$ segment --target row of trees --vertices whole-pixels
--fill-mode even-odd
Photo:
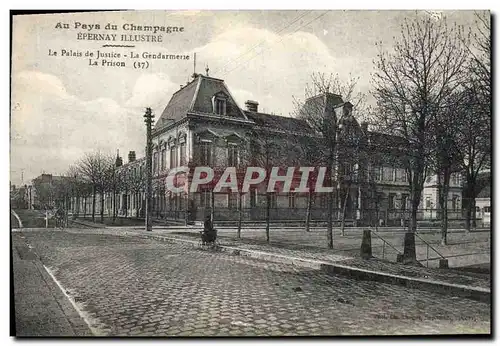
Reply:
[[[346,118],[337,109],[338,104],[327,97],[328,93],[340,95],[343,102],[350,102],[356,115],[365,115],[378,132],[397,136],[397,141],[387,142],[384,147],[375,148],[381,161],[397,157],[398,163],[405,168],[410,192],[411,211],[409,232],[405,235],[405,258],[409,261],[415,261],[415,239],[414,234],[417,230],[417,216],[425,181],[429,175],[437,174],[439,190],[438,194],[441,223],[442,243],[446,245],[448,224],[448,196],[451,174],[458,172],[465,178],[466,227],[469,231],[475,220],[475,199],[478,193],[478,174],[491,165],[491,130],[490,19],[487,13],[476,13],[476,26],[467,30],[457,25],[449,26],[446,19],[436,20],[427,16],[405,21],[401,28],[401,32],[392,50],[386,50],[379,44],[380,51],[375,59],[371,93],[377,102],[373,110],[365,107],[365,95],[356,92],[357,79],[343,81],[337,76],[318,73],[312,75],[311,83],[306,89],[304,101],[297,100],[293,116],[305,120],[322,140],[305,140],[301,136],[296,143],[302,153],[301,163],[313,166],[325,165],[331,169],[330,185],[337,188],[329,194],[328,205],[329,213],[327,231],[329,248],[333,248],[333,220],[335,199],[343,185],[345,194],[342,220],[345,220],[345,204],[353,175],[364,179],[365,187],[371,188],[370,196],[377,196],[376,185],[367,173],[361,171],[361,167],[366,167],[366,158],[361,154],[375,155],[360,143],[357,133],[342,133],[342,123]],[[358,162],[356,166],[341,174],[337,170],[349,162]],[[378,198],[372,198],[378,207]],[[310,224],[307,216],[306,227]]]
[[[427,18],[406,21],[402,27],[400,36],[392,52],[381,50],[375,61],[375,71],[373,75],[373,95],[377,102],[377,110],[371,115],[381,131],[398,135],[404,140],[403,150],[407,153],[405,163],[410,188],[411,210],[410,232],[407,236],[405,254],[410,260],[415,258],[413,233],[417,230],[417,213],[425,180],[429,174],[438,174],[439,184],[439,198],[441,213],[442,242],[446,245],[447,225],[447,199],[451,173],[463,172],[466,182],[465,198],[467,202],[467,230],[471,225],[471,217],[475,207],[474,200],[477,195],[477,180],[479,172],[490,165],[491,147],[491,117],[490,34],[490,19],[488,15],[476,13],[476,27],[467,32],[460,26],[449,27],[445,19],[437,21]]]
[[[116,170],[116,159],[110,154],[97,151],[87,153],[66,171],[63,176],[55,177],[49,182],[41,180],[34,180],[33,186],[40,206],[34,207],[43,208],[51,205],[64,206],[67,211],[72,203],[76,203],[72,207],[74,212],[73,217],[77,217],[82,213],[84,218],[89,214],[94,222],[96,218],[96,210],[97,198],[100,198],[100,219],[103,223],[104,215],[104,198],[105,194],[111,195],[111,203],[113,210],[113,222],[118,214],[117,202],[120,191],[140,193],[145,185],[145,179],[142,171],[138,171],[134,174],[127,174],[126,170]],[[90,211],[86,208],[91,200]],[[82,205],[84,210],[79,210]]]

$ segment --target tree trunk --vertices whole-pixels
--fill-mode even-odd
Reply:
[[[83,201],[83,215],[84,219],[86,217],[87,207],[87,196],[84,196]]]
[[[309,189],[307,197],[306,217],[305,224],[305,231],[308,232],[310,231],[311,211],[312,205],[312,195],[313,197],[311,190]]]
[[[105,200],[104,192],[101,191],[100,196],[100,202],[101,206],[100,213],[100,222],[103,223],[104,223],[104,198]]]
[[[448,194],[449,188],[450,174],[449,169],[445,168],[443,173],[443,177],[442,182],[439,174],[438,178],[439,188],[438,192],[441,221],[441,245],[447,245],[447,239],[448,217]]]
[[[139,218],[139,203],[140,201],[140,205],[142,209],[142,199],[138,198],[139,195],[140,197],[140,193],[135,193],[134,197],[136,204],[135,202],[136,206],[136,218]]]
[[[74,208],[74,212],[73,219],[75,219],[79,216],[80,208],[80,200],[81,198],[78,193],[76,196],[76,204]]]
[[[113,190],[112,205],[112,212],[113,216],[112,218],[112,222],[114,225],[116,218],[116,210],[117,212],[116,203],[116,192],[117,191]]]
[[[467,200],[466,213],[466,228],[467,232],[470,232],[471,228],[475,226],[475,197],[473,191],[474,193],[474,182],[471,181],[471,179],[468,179],[467,184],[467,188],[465,192],[465,196],[464,200]]]
[[[343,204],[342,212],[341,229],[341,235],[344,236],[345,224],[346,215],[346,211],[347,203],[349,195],[349,191],[350,187],[348,185],[346,192]]]
[[[415,238],[415,234],[417,230],[417,222],[418,208],[420,201],[420,194],[415,185],[417,182],[413,182],[411,189],[411,217],[409,231],[405,233],[404,242],[403,259],[403,263],[411,263],[416,262],[416,253]]]
[[[465,227],[467,232],[470,232],[471,228],[471,223],[472,211],[471,206],[469,201],[467,204],[466,210],[466,214]]]
[[[242,218],[243,217],[242,204],[242,192],[238,193],[238,223],[237,234],[237,238],[240,239],[241,237]]]
[[[476,229],[477,225],[477,221],[476,216],[477,218],[476,211],[476,195],[474,194],[472,194],[471,202],[472,216],[472,229]]]
[[[476,211],[476,207],[475,198],[472,198],[471,204],[472,214],[472,228],[475,229],[476,229],[477,225],[477,221],[476,216],[477,218]]]
[[[64,208],[63,223],[63,227],[67,227],[68,225],[68,198],[66,194],[64,196],[63,202]]]
[[[124,201],[125,199],[124,205],[125,213],[125,217],[128,217],[128,207],[129,209],[128,193],[130,191],[126,190],[125,192],[125,196]]]
[[[447,238],[448,218],[448,210],[446,206],[442,211],[441,230],[441,244],[443,245],[447,245]]]
[[[333,215],[334,207],[333,209],[334,203],[334,192],[332,191],[328,193],[328,202],[327,233],[328,248],[333,250]]]
[[[96,189],[94,185],[93,189],[92,198],[92,222],[95,222],[95,217],[96,201]]]
[[[266,192],[266,242],[270,242],[270,200],[271,200],[270,193],[268,192]]]
[[[328,201],[327,234],[327,239],[328,245],[327,243],[329,249],[333,249],[333,223],[334,201],[334,188],[332,191],[328,193]],[[327,179],[324,180],[328,181],[328,187],[333,187],[334,168],[333,163],[334,162],[333,157],[334,149],[332,149],[328,161],[328,166],[330,171]],[[338,190],[337,193],[338,196]]]
[[[215,194],[212,188],[211,193],[211,207],[210,212],[211,210],[211,216],[210,214],[211,218],[213,224],[214,221],[214,216],[215,200]]]

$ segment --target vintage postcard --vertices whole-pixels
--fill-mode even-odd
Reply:
[[[406,11],[360,10],[236,10],[11,12],[10,204],[13,314],[11,336],[114,336],[191,337],[491,335],[491,13],[486,10]]]

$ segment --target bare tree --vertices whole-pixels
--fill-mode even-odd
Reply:
[[[333,221],[334,207],[339,194],[338,168],[339,149],[338,145],[342,118],[362,113],[365,97],[361,92],[356,92],[357,78],[350,77],[347,82],[343,82],[338,75],[318,73],[314,73],[311,77],[311,84],[307,85],[305,91],[305,101],[296,100],[295,116],[300,119],[305,120],[320,137],[320,141],[311,141],[305,142],[304,153],[312,159],[311,163],[325,165],[328,169],[327,186],[336,188],[328,195],[327,230],[327,240],[329,248],[333,248]]]
[[[461,121],[462,111],[462,92],[458,91],[449,96],[446,103],[439,114],[435,117],[433,126],[434,132],[434,138],[435,152],[433,170],[437,173],[439,212],[439,217],[441,221],[441,241],[442,245],[447,245],[448,215],[448,198],[450,187],[450,180],[452,174],[460,171],[459,160],[456,143],[457,135]]]
[[[88,198],[92,196],[92,192],[93,190],[91,184],[90,184],[82,177],[80,181],[80,189],[79,189],[82,200],[83,208],[83,217],[84,219],[87,215],[88,210],[87,207],[88,203]]]
[[[67,178],[70,190],[70,196],[74,198],[74,202],[72,205],[73,219],[76,219],[78,217],[80,210],[79,211],[80,205],[80,199],[82,195],[83,183],[82,178],[78,169],[75,165],[71,165],[65,175]]]
[[[104,203],[104,196],[105,190],[108,180],[110,166],[112,166],[113,162],[112,156],[104,154],[98,151],[96,152],[85,154],[83,158],[79,161],[77,165],[82,177],[89,183],[92,188],[92,221],[95,222],[96,196],[99,192],[101,205],[100,218],[103,223]]]
[[[236,169],[237,175],[238,191],[237,198],[238,196],[237,205],[238,210],[237,233],[237,238],[240,239],[241,235],[243,216],[243,207],[242,202],[244,193],[243,192],[243,184],[246,166],[252,161],[252,150],[250,147],[251,142],[244,137],[238,147],[238,160]]]
[[[470,84],[471,88],[467,88],[460,94],[459,115],[457,122],[454,144],[458,163],[464,174],[465,179],[464,200],[466,211],[466,229],[470,230],[471,226],[475,226],[475,199],[480,191],[478,184],[478,180],[480,172],[485,169],[490,167],[491,163],[491,116],[485,112],[478,99],[478,92]]]
[[[283,152],[280,139],[277,139],[276,136],[271,136],[264,128],[260,128],[253,131],[251,141],[253,164],[263,168],[267,171],[267,180],[271,172],[271,168],[274,166],[279,165],[286,156],[286,152]],[[266,214],[265,218],[266,222],[266,241],[270,242],[270,222],[271,200],[272,196],[271,194],[276,192],[269,192],[266,186]]]
[[[468,49],[470,58],[467,70],[468,74],[465,83],[465,87],[460,96],[460,115],[455,142],[460,164],[464,172],[465,181],[464,198],[466,213],[466,229],[470,230],[471,226],[475,227],[476,217],[475,199],[479,192],[478,181],[479,173],[484,169],[490,167],[491,163],[491,20],[489,11],[476,13],[476,27],[470,28],[469,35],[472,44],[468,46],[466,40],[464,44]]]
[[[290,151],[293,151],[297,157],[297,166],[312,167],[317,167],[324,163],[324,159],[321,154],[322,150],[321,136],[313,131],[311,127],[311,133],[303,133],[292,136],[291,140],[287,143]],[[307,182],[307,194],[305,218],[305,231],[310,232],[313,204],[314,206],[315,195],[314,186],[314,175],[317,173],[316,170],[309,174],[309,178]],[[292,117],[299,118],[300,109],[303,105],[296,100],[296,108],[292,114]]]
[[[125,181],[125,171],[120,169],[116,165],[110,164],[108,168],[104,173],[105,179],[103,189],[103,191],[111,196],[111,202],[112,223],[115,223],[118,211],[117,206],[117,195],[124,187]]]
[[[408,155],[406,162],[410,189],[411,211],[410,231],[405,234],[404,262],[416,262],[414,233],[417,229],[417,214],[424,183],[436,148],[432,144],[433,128],[436,117],[446,106],[448,96],[460,87],[463,77],[468,55],[467,50],[464,46],[461,30],[457,27],[449,28],[445,20],[435,21],[430,18],[406,20],[401,29],[401,34],[392,52],[381,51],[374,62],[376,71],[373,75],[374,95],[378,105],[377,119],[384,129],[403,138]]]
[[[463,43],[468,50],[470,58],[468,69],[468,74],[469,78],[468,83],[470,84],[469,88],[473,89],[478,100],[481,101],[475,106],[481,108],[482,113],[491,115],[491,26],[491,15],[489,11],[475,12],[476,21],[474,27],[469,28],[469,34],[467,38]],[[470,39],[471,44],[468,44]]]
[[[138,200],[140,194],[144,191],[146,184],[146,178],[144,170],[138,165],[133,165],[135,166],[127,168],[126,176],[124,179],[124,184],[125,188],[133,194],[135,199]],[[135,217],[138,218],[139,216],[139,208],[140,207],[136,208],[136,213]]]

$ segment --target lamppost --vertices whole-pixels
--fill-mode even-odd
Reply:
[[[154,116],[150,107],[147,107],[144,115],[147,131],[146,137],[147,141],[146,150],[146,204],[145,221],[145,225],[146,231],[152,231],[151,213],[152,199],[151,201],[152,183],[152,133],[152,124]]]

